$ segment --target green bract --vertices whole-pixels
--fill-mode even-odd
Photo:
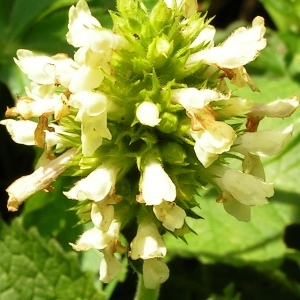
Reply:
[[[61,53],[51,57],[19,49],[15,62],[31,81],[26,96],[20,98],[15,107],[7,109],[7,117],[19,117],[19,121],[11,119],[1,121],[7,128],[16,142],[36,145],[45,149],[35,172],[18,180],[6,190],[9,194],[8,209],[14,210],[33,193],[46,188],[62,173],[73,178],[75,183],[65,194],[68,198],[78,200],[78,214],[84,222],[91,222],[92,227],[83,233],[72,247],[79,252],[94,248],[105,254],[100,265],[100,280],[107,282],[114,280],[122,268],[115,253],[126,253],[133,267],[143,274],[146,288],[154,288],[168,278],[169,271],[162,259],[168,254],[162,235],[168,231],[184,240],[184,233],[191,231],[186,222],[186,217],[199,218],[194,209],[197,205],[193,195],[210,182],[221,192],[218,198],[227,212],[242,221],[250,221],[250,206],[264,205],[273,194],[273,185],[265,182],[264,173],[259,156],[272,155],[280,151],[284,142],[291,136],[292,126],[283,131],[257,132],[259,122],[265,117],[287,117],[300,105],[297,97],[279,100],[270,105],[256,105],[233,94],[227,87],[228,80],[238,87],[249,85],[252,90],[258,90],[243,66],[253,60],[266,45],[264,19],[256,16],[250,28],[239,27],[222,45],[214,46],[215,29],[203,14],[198,13],[196,0],[159,1],[150,13],[140,0],[117,0],[117,11],[112,13],[113,30],[105,29],[91,14],[86,2],[82,0],[70,8],[67,41],[77,49],[73,59]],[[233,159],[241,163],[238,171],[231,166]]]

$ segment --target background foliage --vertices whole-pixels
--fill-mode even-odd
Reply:
[[[187,234],[187,245],[170,235],[165,236],[169,251],[170,279],[162,286],[160,299],[300,299],[300,187],[299,183],[300,141],[300,111],[287,120],[263,120],[261,127],[266,128],[284,128],[291,120],[295,127],[293,136],[280,155],[265,160],[267,179],[275,184],[276,192],[268,205],[253,209],[251,223],[241,223],[225,213],[221,205],[215,202],[216,194],[210,188],[200,191],[199,202],[203,219],[191,224],[198,234]],[[135,291],[136,277],[131,270],[122,273],[118,282],[104,286],[98,282],[98,269],[99,253],[91,251],[83,254],[74,253],[67,242],[74,242],[82,230],[71,210],[73,203],[62,196],[63,177],[55,183],[55,193],[48,194],[41,192],[29,199],[18,215],[6,212],[6,194],[4,190],[15,178],[31,172],[35,155],[34,150],[28,147],[14,144],[1,126],[0,161],[1,214],[0,227],[0,300],[21,299],[63,299],[132,299]],[[263,15],[269,28],[267,32],[268,46],[261,53],[257,60],[248,66],[248,70],[262,93],[254,93],[247,87],[239,91],[240,95],[260,102],[264,102],[300,94],[300,0],[218,1],[199,2],[199,8],[208,11],[209,16],[216,15],[212,23],[219,28],[218,41],[222,41],[234,28],[247,23],[256,15]],[[68,9],[76,0],[45,0],[41,1],[27,0],[0,0],[0,90],[1,94],[0,115],[3,119],[6,106],[12,106],[16,95],[23,95],[26,81],[13,62],[16,50],[20,48],[51,54],[65,52],[72,56],[74,51],[65,41]],[[105,28],[112,24],[107,10],[115,7],[114,1],[94,0],[89,2],[92,12]],[[150,9],[156,1],[146,0],[146,4]],[[127,264],[124,259],[124,271]]]

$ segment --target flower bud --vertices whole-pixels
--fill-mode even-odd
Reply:
[[[159,117],[159,110],[157,106],[157,105],[152,102],[146,101],[144,101],[138,106],[136,112],[136,116],[140,123],[148,126],[153,127],[159,124],[161,120]]]

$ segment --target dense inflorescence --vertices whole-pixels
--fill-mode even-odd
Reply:
[[[266,45],[264,19],[256,16],[250,28],[240,27],[220,45],[214,46],[215,29],[203,14],[198,13],[196,0],[176,1],[160,0],[150,13],[140,0],[117,0],[117,12],[111,12],[114,28],[106,29],[92,16],[85,0],[70,8],[67,41],[77,49],[73,59],[61,53],[51,57],[22,49],[18,50],[15,62],[31,82],[24,97],[19,97],[16,106],[6,111],[8,119],[0,121],[7,128],[15,142],[45,148],[34,173],[19,179],[8,188],[8,209],[14,211],[25,200],[37,191],[48,188],[61,173],[70,177],[74,187],[63,192],[67,198],[78,200],[78,214],[84,222],[90,222],[93,226],[83,233],[72,246],[77,252],[95,248],[104,254],[100,267],[100,281],[110,282],[120,273],[121,264],[116,253],[127,253],[131,265],[143,275],[146,288],[154,288],[168,278],[169,271],[163,260],[167,253],[162,234],[168,231],[179,237],[192,230],[186,223],[186,217],[199,218],[194,209],[198,205],[193,196],[205,185],[212,184],[219,190],[218,200],[228,213],[242,221],[250,221],[250,206],[265,205],[274,192],[272,184],[266,182],[260,157],[277,154],[292,132],[292,125],[282,131],[257,131],[259,123],[264,117],[289,117],[299,105],[298,98],[280,99],[268,104],[257,104],[238,96],[227,87],[229,82],[238,88],[247,85],[254,91],[258,90],[243,66],[252,61]],[[240,161],[240,169],[233,168],[232,160]]]

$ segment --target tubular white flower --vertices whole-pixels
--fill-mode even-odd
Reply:
[[[210,168],[210,172],[216,176],[212,180],[219,186],[221,190],[232,197],[236,200],[245,205],[250,206],[257,205],[255,206],[260,206],[268,203],[268,198],[274,195],[273,184],[264,182],[260,179],[248,174],[222,166],[215,166]]]
[[[74,156],[77,150],[73,148],[67,151],[55,159],[37,169],[31,174],[20,178],[13,182],[6,190],[9,195],[9,198],[7,206],[9,211],[16,211],[21,203],[34,194],[39,191],[49,187],[49,186],[61,173],[65,171],[67,167],[66,163]]]
[[[6,119],[0,121],[0,124],[6,126],[7,131],[8,131],[12,138],[14,142],[21,144],[28,145],[35,145],[34,134],[35,131],[37,126],[37,123],[29,120],[17,120],[19,121],[12,119]]]
[[[207,106],[202,109],[197,110],[193,109],[187,110],[187,114],[191,119],[192,126],[191,135],[195,142],[194,149],[198,159],[202,163],[204,167],[208,167],[210,165],[218,158],[218,154],[228,151],[233,143],[236,137],[235,132],[232,127],[225,123],[224,122],[216,121],[212,111]]]
[[[159,117],[159,110],[156,104],[152,102],[146,101],[145,101],[138,105],[136,112],[136,116],[140,123],[151,127],[158,125],[161,120]]]
[[[249,116],[261,119],[266,116],[269,117],[284,118],[288,117],[296,110],[300,103],[298,98],[295,96],[290,98],[284,99],[279,99],[266,104],[255,104],[249,114]]]
[[[175,89],[171,91],[171,101],[174,103],[178,103],[182,105],[186,110],[190,107],[198,109],[200,109],[204,107],[212,101],[216,100],[216,99],[220,98],[220,94],[216,90],[206,89],[199,90],[195,88],[183,88],[179,89]]]
[[[274,155],[278,153],[282,150],[284,144],[287,140],[291,138],[293,129],[293,125],[290,125],[282,131],[270,130],[263,131],[257,132],[246,132],[235,140],[236,146],[232,149],[243,154],[247,152],[255,155],[262,156],[269,156]]]
[[[157,205],[153,206],[153,210],[155,215],[156,215],[157,219],[161,221],[164,227],[171,231],[173,231],[182,227],[183,226],[186,215],[185,211],[180,207],[178,206],[173,202],[168,202],[164,201],[159,205]]]
[[[117,174],[117,170],[111,167],[101,166],[91,172],[87,177],[86,177],[77,182],[68,192],[64,192],[64,195],[70,199],[75,199],[81,201],[88,199],[97,202],[102,200],[112,191],[114,187]]]
[[[69,103],[72,106],[79,109],[75,120],[82,122],[81,129],[82,153],[86,156],[92,155],[97,148],[102,144],[102,138],[111,139],[111,135],[107,127],[107,100],[106,96],[102,93],[96,93],[85,91],[75,94],[71,95]]]
[[[174,184],[168,175],[164,170],[161,164],[153,162],[145,166],[140,187],[142,198],[145,201],[146,205],[159,205],[163,200],[171,202],[175,200],[176,196],[176,188]]]
[[[240,67],[254,60],[258,54],[266,45],[266,40],[263,36],[266,30],[264,23],[264,19],[261,17],[256,17],[252,23],[252,27],[250,28],[241,27],[234,31],[233,33],[221,46],[213,47],[209,49],[202,50],[196,53],[190,55],[187,61],[187,66],[189,66],[200,61],[209,64],[214,64],[222,68],[232,69]]]
[[[139,224],[136,236],[131,243],[131,249],[130,256],[133,260],[142,259],[148,259],[158,257],[165,257],[167,250],[162,237],[159,233],[157,227],[153,222],[143,222]]]
[[[119,235],[120,224],[116,221],[113,221],[110,226],[108,231],[104,233],[100,230],[98,228],[94,227],[85,231],[79,238],[76,242],[76,244],[70,243],[70,244],[74,250],[79,251],[85,251],[94,248],[98,250],[102,250],[109,246],[109,245],[117,243]]]
[[[154,289],[167,280],[169,276],[169,270],[166,264],[156,258],[154,258],[150,259],[144,260],[143,267],[143,278],[144,284],[147,289]]]

